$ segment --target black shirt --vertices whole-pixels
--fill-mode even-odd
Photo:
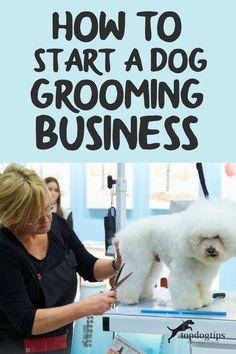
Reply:
[[[62,235],[64,242],[68,248],[73,250],[77,263],[76,270],[85,280],[96,281],[93,274],[93,268],[97,258],[90,254],[85,248],[72,229],[68,227],[66,221],[53,213],[52,225],[48,234],[49,240],[48,251],[44,260],[40,261],[30,255],[24,247],[9,229],[3,227],[0,231],[0,329],[16,330],[23,338],[31,336],[32,328],[36,310],[45,307],[45,300],[43,294],[38,285],[35,276],[40,275],[43,271],[45,266],[45,262],[52,265],[59,264],[65,256],[65,246],[58,239],[58,232]],[[56,306],[67,304],[67,299],[74,295],[77,289],[71,289],[73,294],[66,293],[55,305]],[[31,263],[36,272],[32,272]]]

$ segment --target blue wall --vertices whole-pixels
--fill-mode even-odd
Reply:
[[[71,197],[74,220],[75,230],[81,240],[85,240],[104,241],[104,236],[103,218],[106,214],[107,210],[86,209],[86,164],[75,163],[71,165]],[[127,222],[145,216],[158,214],[167,212],[162,210],[155,210],[149,209],[149,164],[143,163],[137,163],[133,165],[134,167],[134,192],[133,209],[127,211]],[[221,192],[220,187],[221,178],[220,169],[220,164],[214,163],[207,163],[203,165],[206,182],[210,196],[219,197]],[[221,266],[220,277],[220,289],[231,290],[236,288],[236,280],[234,276],[234,269],[236,269],[236,259],[232,259]],[[199,195],[202,196],[201,188],[199,186]]]
[[[105,209],[86,209],[86,164],[79,163],[71,164],[71,207],[73,211],[74,225],[75,230],[81,240],[89,240],[100,241],[104,240],[104,234],[103,219],[107,212]],[[134,167],[134,193],[133,208],[127,211],[127,222],[145,216],[159,214],[166,211],[155,210],[149,209],[149,164],[143,163],[138,163],[133,165]]]

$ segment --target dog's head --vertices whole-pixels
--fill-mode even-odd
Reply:
[[[195,245],[195,251],[196,253],[195,258],[199,259],[205,263],[220,263],[228,259],[229,257],[229,252],[226,248],[222,239],[219,234],[215,236],[211,237],[198,236],[198,244]]]
[[[183,236],[188,246],[185,248],[185,252],[190,252],[189,256],[199,260],[207,264],[211,263],[221,263],[233,256],[236,256],[236,203],[218,199],[220,200],[206,200],[194,203],[183,213]]]

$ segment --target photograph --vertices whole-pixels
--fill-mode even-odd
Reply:
[[[2,0],[0,28],[2,34],[0,64],[1,81],[0,148],[0,354],[136,354],[233,354],[236,350],[236,194],[235,83],[236,79],[235,0],[198,1],[180,0],[150,0],[146,1],[104,0],[19,1]]]

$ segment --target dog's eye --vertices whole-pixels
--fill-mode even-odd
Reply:
[[[217,235],[212,238],[214,239],[219,239],[220,237],[221,236]]]

